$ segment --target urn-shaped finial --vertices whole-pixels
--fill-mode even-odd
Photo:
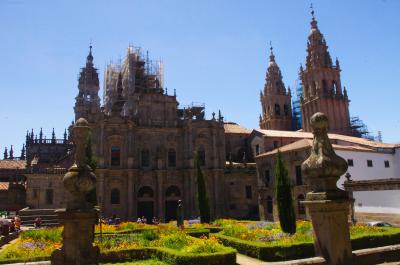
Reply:
[[[67,210],[81,210],[94,208],[92,204],[86,201],[86,194],[92,190],[95,186],[96,182],[96,177],[92,170],[86,163],[85,150],[90,130],[88,123],[84,118],[79,118],[76,122],[73,128],[74,141],[75,147],[75,163],[64,176],[63,181],[64,187],[70,192],[72,196],[71,200],[67,204]]]
[[[311,117],[311,126],[314,137],[310,156],[302,165],[302,171],[307,178],[309,187],[314,192],[338,191],[336,184],[341,175],[345,173],[348,167],[347,162],[335,153],[328,137],[329,123],[327,116],[319,111]]]

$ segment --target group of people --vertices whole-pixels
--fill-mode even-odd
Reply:
[[[141,219],[140,216],[137,220],[137,223],[147,224],[148,222],[147,218],[144,216],[143,215]],[[161,222],[155,217],[153,217],[151,223],[152,224],[157,225]]]
[[[10,233],[17,232],[21,230],[21,219],[17,214],[16,216],[10,219],[2,218],[0,218],[0,235],[2,235],[6,236]]]

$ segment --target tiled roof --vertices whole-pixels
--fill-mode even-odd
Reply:
[[[252,133],[250,132],[252,131],[235,123],[231,122],[225,122],[224,125],[225,133],[248,134]]]
[[[378,148],[393,148],[400,147],[400,144],[391,144],[378,142],[362,138],[337,134],[328,134],[328,138],[335,140],[344,141],[350,143],[371,147]],[[311,139],[313,138],[313,134],[311,132],[291,131],[269,130],[265,130],[257,129],[257,131],[261,133],[266,137],[279,137]]]
[[[26,167],[26,160],[0,160],[0,170],[3,169],[25,169]]]
[[[265,153],[261,154],[256,157],[263,157],[272,155],[277,154],[278,150],[283,153],[285,152],[299,150],[306,149],[311,147],[313,141],[310,139],[303,139],[298,141],[285,145],[281,147]],[[360,146],[342,145],[333,144],[333,149],[336,150],[356,151],[363,152],[376,152],[376,151],[370,148]]]
[[[9,182],[0,182],[0,190],[8,190],[9,186]]]

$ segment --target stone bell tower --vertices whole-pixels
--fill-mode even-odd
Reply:
[[[266,74],[266,81],[263,92],[260,92],[260,99],[262,107],[262,116],[261,114],[259,124],[261,129],[280,130],[292,130],[291,94],[290,87],[287,91],[282,79],[282,75],[279,67],[276,62],[272,46],[270,49],[270,59]]]
[[[74,109],[75,113],[75,120],[78,120],[80,118],[84,118],[91,123],[95,122],[99,119],[101,111],[100,108],[100,99],[98,95],[99,89],[99,80],[97,70],[94,66],[93,62],[92,47],[90,45],[90,50],[86,62],[86,66],[82,68],[79,77],[78,81],[79,81],[78,87],[79,91],[77,97],[74,99],[76,100]]]
[[[346,134],[348,135],[352,134],[350,127],[349,106],[349,101],[345,86],[342,90],[340,75],[341,69],[337,58],[334,66],[324,37],[318,28],[313,9],[312,11],[311,31],[308,37],[307,48],[306,66],[305,70],[301,65],[299,74],[303,85],[303,96],[301,99],[301,106],[303,127],[304,131],[311,131],[310,119],[313,114],[317,112],[323,112],[328,116],[330,132],[334,133]]]

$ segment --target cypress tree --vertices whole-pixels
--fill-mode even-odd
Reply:
[[[86,144],[85,149],[85,157],[86,163],[93,171],[94,172],[97,166],[97,162],[93,155],[92,147],[91,134],[89,134]],[[94,187],[86,196],[86,200],[94,205],[97,205],[97,198],[96,187]]]
[[[210,210],[208,198],[207,196],[205,182],[202,170],[201,169],[200,162],[198,158],[196,156],[195,161],[197,172],[197,181],[198,195],[197,193],[198,198],[198,202],[200,215],[200,219],[201,223],[209,223],[211,218],[210,217]]]
[[[296,217],[293,205],[290,180],[288,177],[288,172],[284,164],[280,150],[276,156],[275,177],[275,192],[278,212],[280,223],[281,228],[284,232],[292,234],[296,233]]]

